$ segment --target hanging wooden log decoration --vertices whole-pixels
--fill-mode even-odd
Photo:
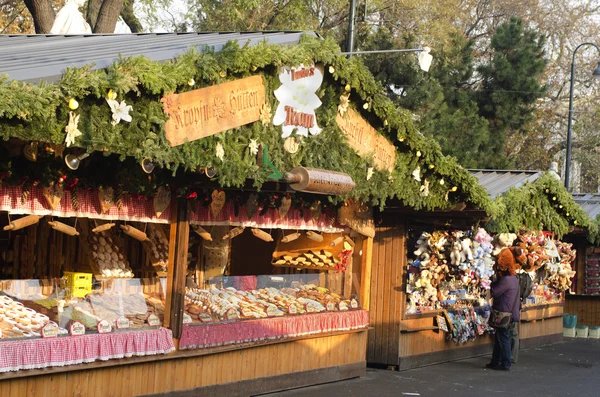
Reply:
[[[213,218],[216,218],[223,208],[225,204],[226,200],[226,196],[224,191],[214,190],[211,195],[212,200],[210,205],[211,213]]]
[[[49,221],[48,224],[55,230],[66,234],[71,236],[75,236],[79,235],[79,233],[74,227],[70,226],[58,221]]]
[[[291,202],[292,202],[291,198],[286,197],[282,197],[281,204],[278,209],[279,214],[280,218],[281,219],[285,218],[291,206]]]
[[[257,210],[258,208],[258,195],[253,193],[251,193],[245,205],[245,207],[248,219],[251,219]]]
[[[100,203],[101,209],[101,213],[107,213],[111,207],[115,205],[114,196],[114,191],[112,187],[99,187],[98,191],[98,195]]]
[[[198,225],[194,225],[193,228],[194,232],[200,236],[203,239],[207,241],[213,241],[211,234],[205,230],[205,229]]]
[[[98,226],[92,229],[93,234],[94,233],[99,233],[110,229],[115,226],[115,223],[105,223],[105,224]]]
[[[157,216],[160,217],[162,213],[166,210],[170,203],[171,199],[171,194],[170,189],[164,186],[160,186],[153,200],[153,204],[154,210]]]
[[[339,236],[330,243],[330,246],[335,246],[339,244],[343,241],[344,241],[344,236]]]
[[[42,216],[34,215],[29,215],[24,217],[23,217],[10,222],[7,226],[4,226],[3,231],[13,231],[18,230],[31,225],[38,223]]]
[[[323,241],[323,237],[321,234],[310,231],[307,231],[306,234],[307,238],[316,242],[321,242]]]
[[[262,240],[267,242],[271,242],[274,241],[271,235],[259,229],[252,229],[252,232],[254,236]]]
[[[295,240],[299,238],[301,234],[297,232],[296,232],[283,237],[281,241],[283,243],[287,243]]]
[[[225,240],[231,239],[241,234],[245,229],[245,227],[244,226],[240,226],[230,230],[229,232],[224,235],[222,239]]]
[[[138,229],[128,225],[120,225],[120,227],[124,232],[125,233],[133,238],[138,240],[142,242],[147,241],[149,241],[149,239],[145,233]]]

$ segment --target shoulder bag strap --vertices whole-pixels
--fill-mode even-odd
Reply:
[[[520,293],[519,289],[519,281],[517,287],[517,292],[515,298],[515,300],[511,308],[510,312],[512,313],[512,311],[517,303],[517,302],[519,298]],[[518,282],[518,278],[517,276],[517,280]]]

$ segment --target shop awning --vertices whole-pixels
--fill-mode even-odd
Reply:
[[[318,36],[315,32],[292,31],[274,31],[270,32],[227,32],[173,33],[109,34],[69,35],[0,35],[0,74],[7,74],[10,79],[34,83],[41,81],[52,82],[60,80],[65,69],[93,64],[92,70],[105,68],[113,64],[118,57],[144,56],[152,60],[161,62],[170,60],[192,48],[196,48],[201,51],[206,46],[218,51],[229,41],[237,41],[241,46],[248,45],[252,46],[262,41],[266,41],[271,44],[288,45],[298,44],[302,35]]]

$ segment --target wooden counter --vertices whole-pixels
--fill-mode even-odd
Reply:
[[[26,377],[6,379],[9,374],[5,374],[0,382],[0,396],[22,397],[69,396],[104,397],[128,397],[153,394],[167,394],[171,396],[244,396],[346,379],[365,375],[366,369],[365,356],[367,336],[367,330],[318,336],[276,343],[242,347],[238,349],[198,356],[190,352],[178,352],[162,357],[153,357],[149,360],[126,359],[110,361],[110,366],[105,366],[101,363],[84,364],[77,366],[77,371],[57,372],[50,370],[21,371],[18,375],[30,375]]]

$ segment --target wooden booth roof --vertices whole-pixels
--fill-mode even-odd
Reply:
[[[69,35],[0,35],[0,74],[7,74],[10,79],[33,83],[38,83],[42,80],[48,82],[55,82],[60,80],[66,68],[79,67],[94,64],[93,69],[103,69],[113,64],[120,57],[127,57],[143,55],[151,60],[162,62],[172,59],[192,48],[201,50],[205,47],[210,47],[219,52],[227,42],[236,41],[242,46],[247,45],[252,46],[265,40],[270,44],[290,45],[298,44],[302,35],[318,36],[315,32],[292,31],[272,31],[270,32],[220,32],[172,33],[109,34]]]

